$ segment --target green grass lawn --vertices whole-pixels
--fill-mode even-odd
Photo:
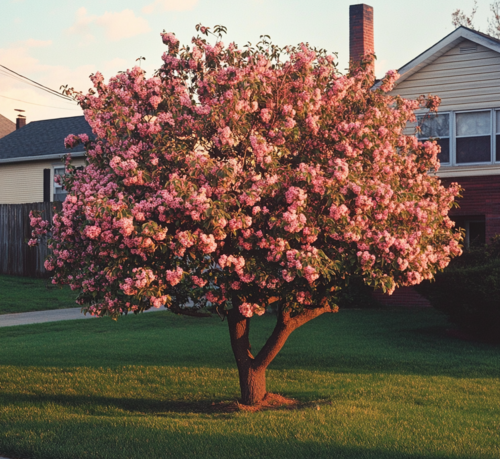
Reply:
[[[86,458],[409,458],[500,458],[500,347],[456,340],[443,335],[447,320],[433,310],[346,310],[334,315],[323,316],[295,331],[268,371],[268,390],[300,400],[299,408],[257,412],[222,412],[215,409],[221,401],[237,400],[239,390],[226,324],[214,319],[179,318],[167,312],[125,317],[115,322],[106,319],[54,323],[0,329],[0,456],[31,459]],[[258,348],[274,325],[272,316],[252,320],[253,345]]]
[[[75,303],[77,292],[71,291],[69,287],[65,286],[63,288],[51,284],[50,280],[46,279],[34,279],[34,278],[0,275],[0,314],[27,312],[54,309],[78,307]]]

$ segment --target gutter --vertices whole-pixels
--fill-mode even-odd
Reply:
[[[23,162],[34,161],[49,160],[60,159],[69,154],[70,154],[72,158],[85,157],[86,153],[84,152],[75,152],[73,153],[67,152],[61,153],[48,155],[44,155],[23,157],[0,159],[0,164],[5,163],[10,163]]]

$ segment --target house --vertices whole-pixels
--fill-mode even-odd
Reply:
[[[442,98],[437,116],[431,116],[423,112],[417,117],[421,132],[417,134],[420,139],[439,138],[441,166],[438,175],[444,183],[457,182],[464,188],[463,198],[459,200],[460,208],[451,210],[450,215],[458,225],[466,230],[465,246],[486,242],[500,232],[500,40],[466,27],[459,27],[399,69],[400,76],[391,94],[414,100],[421,95],[433,94]],[[374,50],[373,31],[373,9],[367,5],[354,5],[350,7],[351,60],[357,60],[365,53]],[[408,134],[416,133],[415,126],[408,126]]]
[[[84,165],[84,147],[80,145],[70,150],[64,148],[64,139],[70,134],[80,134],[84,133],[93,138],[91,128],[83,116],[77,116],[30,122],[23,126],[23,118],[17,123],[19,128],[0,139],[0,204],[17,204],[37,202],[48,202],[64,200],[65,192],[60,186],[54,183],[54,176],[64,174],[64,164],[60,161],[64,155],[71,153],[74,166]]]
[[[423,111],[417,115],[418,122],[415,126],[408,126],[406,134],[415,134],[422,140],[430,138],[439,139],[441,167],[437,173],[444,183],[458,182],[464,189],[459,208],[451,209],[450,215],[457,225],[465,229],[465,246],[484,243],[500,232],[500,40],[465,27],[459,27],[431,47],[412,59],[398,70],[400,76],[391,94],[414,100],[421,95],[434,94],[442,99],[437,115],[430,115]],[[362,56],[374,50],[373,8],[364,4],[350,6],[350,60],[358,63]],[[381,303],[391,306],[429,306],[428,302],[411,287],[398,288],[391,297],[375,291],[374,297]],[[421,131],[416,130],[417,124]]]
[[[445,183],[456,181],[464,188],[463,198],[459,200],[460,208],[451,210],[450,214],[457,224],[466,230],[465,246],[486,242],[500,232],[500,40],[464,27],[460,27],[398,70],[401,76],[392,92],[407,98],[414,98],[421,94],[436,94],[442,99],[437,116],[418,116],[421,133],[417,136],[423,140],[430,137],[437,138],[441,148],[441,167],[438,173]]]
[[[4,137],[12,132],[16,129],[16,124],[11,121],[7,118],[0,114],[0,138]]]

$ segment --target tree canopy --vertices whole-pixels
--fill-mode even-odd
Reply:
[[[437,109],[438,99],[425,96],[413,101],[387,95],[399,75],[391,70],[375,90],[369,55],[363,65],[343,75],[337,68],[335,56],[307,45],[279,48],[266,36],[255,46],[224,45],[220,37],[224,27],[215,27],[215,43],[207,39],[211,29],[197,25],[200,34],[183,48],[173,33],[161,34],[168,49],[162,56],[163,66],[149,79],[139,67],[118,74],[106,83],[100,73],[91,76],[95,89],[76,96],[97,138],[91,142],[86,135],[71,135],[65,140],[68,146],[85,143],[88,165],[80,170],[67,163],[67,175],[61,180],[69,194],[50,226],[34,214],[34,239],[51,230],[50,247],[54,250],[45,263],[55,283],[68,284],[79,293],[78,301],[90,314],[114,316],[167,304],[173,312],[195,314],[211,311],[228,318],[245,402],[256,403],[266,391],[244,395],[242,374],[264,371],[292,329],[324,312],[335,312],[339,294],[352,276],[362,277],[367,285],[391,293],[399,286],[415,285],[445,267],[460,251],[460,235],[447,215],[460,189],[456,183],[446,189],[434,173],[439,167],[439,148],[434,141],[419,142],[416,137],[403,133],[408,122],[415,122],[415,109]],[[248,318],[262,314],[273,301],[278,303],[277,329],[256,358],[249,352]]]

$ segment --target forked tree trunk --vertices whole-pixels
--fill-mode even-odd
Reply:
[[[246,405],[259,405],[266,396],[266,380],[265,373],[268,366],[284,345],[291,332],[303,324],[325,312],[338,312],[338,307],[323,306],[313,309],[305,310],[292,318],[288,313],[279,312],[274,331],[256,357],[252,356],[249,338],[250,319],[243,316],[239,311],[237,301],[233,301],[233,309],[228,311],[227,316],[232,348],[238,368],[241,393],[241,402]]]
[[[250,348],[249,334],[250,320],[242,315],[236,308],[228,311],[228,323],[233,353],[235,357],[239,374],[239,378],[241,393],[241,403],[248,405],[254,405],[258,404],[264,399],[266,392],[265,367],[255,368],[255,360],[251,353]]]
[[[239,377],[241,393],[241,400],[244,405],[257,405],[262,402],[266,395],[266,377],[265,373],[266,369],[262,369],[254,370],[250,365],[250,368],[246,369],[239,368]]]

